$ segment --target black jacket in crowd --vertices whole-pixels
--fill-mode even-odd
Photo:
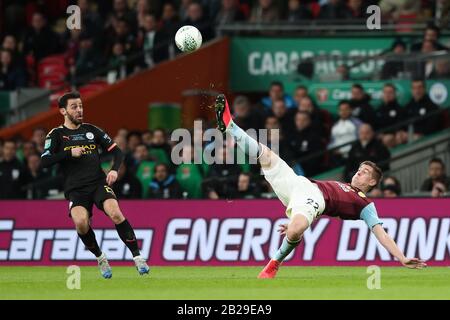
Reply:
[[[321,162],[318,158],[314,158],[306,161],[300,161],[300,159],[304,157],[315,153],[323,149],[322,140],[318,131],[314,130],[311,126],[301,131],[297,130],[296,131],[292,131],[287,140],[291,149],[295,162],[300,164],[304,171],[306,176],[312,176],[320,172],[321,168]]]
[[[386,104],[383,102],[376,112],[377,116],[377,121],[383,128],[387,128],[395,125],[401,122],[406,120],[406,112],[405,108],[401,107],[397,101],[398,100],[393,101]],[[401,128],[394,130],[389,130],[384,133],[393,133]]]
[[[421,99],[416,102],[413,98],[405,107],[408,114],[408,119],[426,115],[430,113],[439,109],[437,105],[432,102],[428,95],[426,95]],[[426,135],[436,132],[440,130],[441,124],[439,115],[435,115],[419,121],[414,124],[414,133]]]
[[[25,188],[27,177],[23,164],[16,158],[10,161],[0,160],[0,199],[23,199],[26,197]]]

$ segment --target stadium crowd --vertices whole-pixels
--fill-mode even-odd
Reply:
[[[200,30],[205,42],[216,37],[220,26],[229,23],[244,21],[256,23],[299,23],[315,20],[322,22],[337,21],[352,23],[357,19],[366,18],[366,9],[369,5],[378,4],[384,17],[393,21],[408,19],[412,21],[425,21],[434,15],[436,8],[436,2],[425,0],[420,1],[412,0],[403,1],[381,0],[213,0],[178,0],[174,1],[156,0],[101,0],[97,1],[81,0],[74,1],[66,0],[30,0],[10,1],[0,1],[0,90],[12,90],[23,87],[32,86],[55,88],[64,84],[73,84],[87,75],[95,74],[103,67],[107,70],[110,81],[121,78],[174,56],[178,52],[173,43],[173,38],[178,28],[183,25],[194,25]],[[44,73],[40,73],[39,64],[47,57],[57,55],[64,61],[58,71],[65,78],[58,81]],[[438,41],[438,30],[429,29],[426,33],[423,42],[412,47],[411,51],[431,52],[445,48]],[[67,7],[73,4],[79,5],[81,13],[81,29],[66,29]],[[450,70],[448,61],[443,61],[439,66],[437,75],[448,74]],[[398,62],[393,61],[383,75],[385,79],[398,69]],[[405,45],[400,43],[392,50],[397,54],[405,51]],[[129,61],[121,68],[121,61]],[[343,65],[342,72],[348,74]]]
[[[231,102],[235,122],[245,130],[267,128],[267,144],[271,147],[274,137],[278,139],[279,154],[298,174],[312,177],[331,168],[344,166],[344,181],[349,181],[361,161],[368,160],[378,163],[384,171],[389,169],[389,160],[392,148],[440,130],[446,126],[442,116],[434,114],[439,108],[430,99],[426,93],[424,80],[416,80],[411,85],[412,99],[403,107],[396,100],[395,86],[389,83],[384,84],[382,103],[376,110],[371,104],[369,97],[362,86],[356,83],[352,87],[350,100],[339,101],[339,117],[335,120],[327,111],[316,107],[305,86],[298,86],[292,96],[284,92],[283,83],[277,82],[272,83],[267,93],[258,103],[252,103],[248,97],[242,95],[236,96]],[[260,197],[271,194],[270,187],[261,176],[257,165],[247,163],[237,164],[236,157],[233,165],[227,160],[230,154],[237,157],[238,153],[233,142],[225,142],[216,156],[216,163],[209,165],[204,161],[198,165],[193,161],[195,153],[202,155],[209,143],[193,141],[191,146],[182,147],[182,164],[174,165],[172,151],[177,142],[170,139],[170,133],[163,129],[141,132],[122,128],[113,136],[116,143],[126,155],[124,163],[119,172],[119,179],[113,188],[120,198],[157,198],[161,199],[194,198],[247,198]],[[20,137],[0,143],[0,181],[1,189],[0,198],[42,198],[50,196],[63,188],[57,168],[50,171],[40,168],[40,155],[43,151],[47,131],[43,128],[36,128],[30,141],[25,141]],[[446,178],[444,163],[437,158],[430,163],[429,179],[419,189],[437,196],[446,194],[450,181]],[[395,177],[385,177],[380,189],[373,190],[372,196],[393,196],[401,194],[401,187]],[[407,134],[404,121],[422,117],[413,123],[413,134]],[[102,156],[103,169],[108,170],[111,160],[106,152]],[[213,128],[214,124],[205,124],[204,129]],[[384,127],[384,132],[376,134],[376,130]],[[317,153],[319,157],[308,157]]]
[[[175,1],[153,0],[74,1],[64,0],[38,1],[1,1],[0,20],[0,90],[11,90],[31,86],[45,86],[38,68],[41,61],[56,54],[63,58],[64,64],[57,72],[65,75],[64,83],[92,73],[106,66],[113,80],[151,66],[176,54],[173,44],[174,34],[181,25],[194,25],[201,31],[205,41],[218,36],[218,26],[232,22],[245,21],[257,23],[300,23],[311,20],[325,21],[338,20],[345,22],[365,17],[367,5],[378,4],[386,18],[396,21],[405,18],[424,20],[434,15],[435,1],[349,0],[291,0],[287,1],[265,0],[183,0]],[[405,70],[398,60],[386,61],[379,77],[385,81],[381,105],[376,108],[364,88],[355,81],[351,89],[351,98],[337,103],[338,116],[335,120],[332,115],[315,104],[307,86],[299,86],[290,94],[284,91],[282,82],[273,82],[262,99],[243,95],[236,96],[231,102],[236,123],[245,130],[264,128],[269,131],[267,143],[271,146],[273,129],[279,129],[279,154],[299,174],[312,177],[331,168],[344,166],[344,180],[349,181],[361,161],[370,160],[379,164],[384,170],[388,170],[391,149],[415,139],[436,132],[448,125],[441,116],[432,114],[440,108],[433,103],[426,93],[424,80],[413,80],[411,87],[412,99],[404,106],[397,101],[396,87],[387,81]],[[169,140],[170,133],[162,129],[141,132],[123,128],[113,135],[116,143],[125,152],[126,157],[114,189],[119,198],[195,199],[200,198],[250,198],[270,196],[272,191],[261,175],[257,165],[243,164],[193,164],[191,160],[206,147],[205,142],[182,148],[183,164],[174,165],[170,158],[175,143]],[[0,199],[39,199],[56,196],[62,191],[62,178],[57,167],[50,170],[42,169],[40,163],[48,128],[36,128],[30,141],[20,137],[0,142]],[[439,41],[439,29],[431,24],[424,32],[422,40],[409,46],[400,40],[392,44],[392,57],[409,51],[426,53],[448,49]],[[429,178],[417,189],[435,196],[444,196],[450,186],[443,161],[434,158],[429,165]],[[415,66],[412,74],[419,79],[450,77],[450,65],[448,59]],[[371,195],[388,197],[402,195],[401,187],[396,177],[386,177],[378,188],[372,191]],[[82,29],[67,30],[66,25],[66,8],[73,3],[81,9]],[[236,155],[235,145],[226,144],[216,157],[225,159],[232,149]],[[425,117],[413,125],[413,135],[407,133],[407,125],[398,125],[416,117]],[[342,64],[337,71],[344,80],[350,80],[348,67]],[[110,159],[103,154],[103,167],[107,171]],[[121,68],[121,61],[129,61],[125,66]],[[317,157],[310,157],[316,153],[322,153]],[[130,62],[132,56],[138,57]]]

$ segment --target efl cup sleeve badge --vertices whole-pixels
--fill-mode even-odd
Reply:
[[[358,195],[363,198],[366,198],[366,196],[363,192],[359,191],[361,192],[358,192]]]
[[[45,142],[44,149],[48,149],[51,145],[51,139],[46,139]]]
[[[87,139],[92,140],[94,139],[94,134],[91,132],[90,132],[86,133],[86,135]]]

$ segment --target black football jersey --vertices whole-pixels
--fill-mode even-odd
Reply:
[[[90,124],[84,123],[77,129],[69,129],[63,125],[50,131],[45,141],[44,151],[41,157],[43,166],[48,166],[57,162],[60,163],[64,177],[64,189],[66,196],[72,190],[83,188],[106,180],[106,176],[101,167],[99,150],[106,152],[118,147],[102,129]],[[80,158],[72,157],[70,150],[77,147],[83,147],[84,151]]]

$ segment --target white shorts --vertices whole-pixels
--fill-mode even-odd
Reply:
[[[313,183],[305,177],[296,175],[294,171],[287,165],[285,161],[280,158],[278,158],[277,164],[272,168],[267,170],[263,169],[265,177],[280,200],[286,207],[286,215],[290,218],[296,214],[300,214],[306,217],[310,225],[325,209],[325,201],[322,193],[316,184]]]

